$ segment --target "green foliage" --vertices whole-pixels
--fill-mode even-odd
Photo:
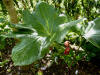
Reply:
[[[0,37],[0,50],[4,49],[5,47],[5,38],[4,37]]]
[[[44,49],[45,51],[45,47],[43,48],[44,45],[43,45],[40,43],[44,41],[40,41],[42,40],[44,39],[39,40],[39,38],[37,37],[33,37],[35,38],[27,38],[22,40],[21,43],[17,44],[13,49],[12,54],[12,58],[16,66],[17,65],[27,65],[41,58],[42,57],[42,53]]]
[[[14,34],[7,35],[5,36],[12,37],[21,38],[21,42],[14,47],[12,53],[12,58],[14,62],[15,65],[26,65],[30,64],[35,61],[41,58],[48,52],[48,48],[54,41],[59,42],[60,42],[64,39],[64,35],[65,36],[67,31],[70,30],[71,27],[76,24],[82,21],[83,19],[78,20],[66,23],[67,21],[67,17],[65,16],[59,16],[59,15],[55,10],[53,6],[47,4],[47,3],[42,2],[37,4],[36,9],[33,13],[31,13],[27,10],[23,11],[23,16],[24,24],[15,25],[15,27],[19,29],[20,28],[23,32],[23,28],[24,29],[32,31],[28,33],[24,33],[20,32],[16,34],[12,33]]]
[[[0,18],[0,22],[3,22],[4,20],[4,18]]]
[[[1,34],[6,33],[10,30],[7,24],[9,23],[5,22],[5,19],[1,17],[0,20],[0,50],[6,49],[5,48],[5,43],[6,45],[5,38],[6,37],[2,37]]]
[[[9,60],[5,60],[1,62],[0,61],[0,66],[4,66],[8,61],[9,63]]]
[[[88,20],[91,20],[97,17],[99,13],[93,14],[98,11],[94,10],[94,9],[98,8],[99,4],[99,0],[97,3],[90,0],[91,1],[83,0],[84,1],[76,0],[71,0],[66,1],[66,0],[63,1],[59,0],[53,1],[50,3],[56,7],[56,9],[52,6],[44,2],[37,3],[38,2],[34,1],[30,0],[31,1],[25,0],[27,1],[22,1],[24,8],[25,9],[27,8],[27,10],[25,10],[23,11],[23,24],[17,24],[12,26],[12,28],[16,30],[14,30],[8,34],[2,36],[17,38],[21,39],[20,40],[20,41],[13,49],[12,54],[12,58],[14,62],[15,65],[19,65],[21,66],[30,64],[42,58],[47,52],[48,54],[49,47],[53,45],[57,48],[58,52],[53,56],[59,55],[58,56],[64,52],[64,48],[62,46],[58,46],[58,44],[62,42],[66,35],[66,34],[68,35],[67,40],[72,40],[70,41],[80,46],[83,46],[80,44],[82,44],[83,37],[100,49],[99,32],[100,27],[99,26],[100,18],[95,19],[91,24],[87,26],[86,30],[82,29],[84,26],[85,25],[81,24],[81,28],[78,28],[78,25],[75,25],[78,23],[84,20],[82,19],[80,19],[75,21],[71,21],[71,19],[77,19],[80,17],[84,16],[88,18]],[[71,66],[74,61],[75,63],[83,58],[83,56],[87,54],[84,50],[83,52],[78,53],[74,53],[73,49],[68,56],[64,56],[62,57],[68,65],[69,66]],[[55,10],[57,9],[57,10],[62,13],[63,12],[69,16],[62,16]],[[17,8],[20,8],[19,11],[21,9],[18,4],[20,1],[16,0],[14,0],[14,1],[17,6]],[[36,3],[38,4],[36,6],[35,11],[30,11],[28,8],[34,8],[34,7]],[[91,57],[95,56],[95,54],[91,53],[90,52],[87,58],[88,60],[88,57]],[[0,26],[3,30],[6,26],[5,22],[3,26],[3,24]],[[4,22],[3,18],[0,18],[0,22]],[[91,3],[95,6],[93,10],[92,7]],[[88,48],[83,47],[85,51],[87,49]],[[49,0],[46,1],[50,4]],[[6,28],[4,31],[8,31]],[[93,32],[91,34],[91,31],[95,31]],[[75,33],[75,37],[73,37],[74,35]],[[84,32],[86,33],[83,35]],[[53,44],[56,43],[56,45]],[[82,39],[80,39],[81,37]],[[0,45],[1,47],[1,43]],[[74,34],[71,34],[72,33]],[[33,4],[34,3],[34,5]]]

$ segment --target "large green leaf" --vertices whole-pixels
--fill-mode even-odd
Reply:
[[[39,50],[40,46],[39,48],[40,44],[40,43],[35,40],[37,39],[24,39],[20,42],[22,43],[17,44],[13,49],[12,54],[12,58],[14,62],[15,65],[26,65],[30,64],[34,61],[38,59],[39,59],[38,53],[39,55]]]
[[[58,25],[63,24],[65,22],[67,22],[67,18],[64,16],[59,16],[53,6],[46,4],[48,3],[40,2],[42,3],[38,3],[36,7],[36,10],[32,13],[31,13],[27,10],[25,10],[23,11],[24,15],[23,13],[23,18],[25,25],[21,25],[25,27],[26,27],[30,28],[28,27],[32,28],[32,27],[37,31],[39,35],[44,36],[52,36],[57,30],[58,32]]]
[[[48,48],[47,50],[49,44],[51,44],[46,42],[46,40],[45,42],[46,38],[38,37],[40,36],[36,36],[33,38],[28,38],[22,39],[20,43],[19,43],[13,48],[12,53],[12,58],[14,62],[15,65],[20,65],[21,66],[30,64],[37,60],[41,58],[45,55],[46,52],[48,52]],[[45,52],[43,51],[46,50]]]
[[[100,48],[100,18],[96,18],[96,19],[90,22],[89,23],[88,27],[86,29],[84,36],[87,40],[97,47]]]

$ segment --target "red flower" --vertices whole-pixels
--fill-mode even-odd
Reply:
[[[69,43],[71,43],[69,41],[65,41],[64,44],[66,47],[69,47]]]
[[[70,48],[68,47],[67,46],[64,52],[65,55],[68,55],[70,51]]]

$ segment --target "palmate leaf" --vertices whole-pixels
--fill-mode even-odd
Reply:
[[[66,34],[66,33],[70,28],[71,27],[76,24],[82,21],[84,19],[74,21],[67,23],[67,17],[65,16],[59,16],[55,10],[53,6],[47,4],[47,3],[42,2],[37,4],[36,9],[33,13],[31,13],[27,10],[24,10],[23,13],[23,18],[24,24],[19,24],[14,26],[18,29],[17,33],[13,31],[13,34],[7,35],[8,37],[21,38],[21,42],[16,45],[13,49],[12,54],[12,58],[14,62],[15,65],[27,65],[32,63],[37,60],[41,58],[48,52],[48,48],[50,45],[51,44],[55,41],[59,42],[60,43],[63,39]],[[23,28],[24,29],[26,30],[24,34],[23,32]],[[25,33],[28,31],[29,31],[29,33]]]
[[[89,23],[89,24],[85,31],[84,37],[95,46],[99,48],[100,48],[100,18],[96,18],[96,19],[90,22]]]

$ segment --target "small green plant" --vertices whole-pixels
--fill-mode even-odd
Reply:
[[[24,66],[22,65],[27,65],[31,64],[37,60],[38,60],[44,57],[49,51],[49,49],[52,45],[57,47],[57,44],[60,44],[62,42],[66,35],[68,31],[70,31],[74,26],[74,29],[77,25],[77,23],[82,22],[84,19],[77,20],[68,22],[68,20],[67,16],[60,16],[56,11],[54,7],[43,2],[41,2],[37,4],[35,11],[34,10],[31,14],[28,10],[24,10],[23,13],[23,24],[18,24],[14,25],[15,30],[8,34],[2,36],[18,38],[20,39],[20,42],[13,48],[12,53],[12,60],[13,60],[15,65]],[[94,45],[100,48],[100,41],[99,37],[100,28],[99,24],[100,22],[100,18],[98,18],[93,21],[94,24],[92,25],[88,25],[87,29],[81,32],[79,33],[83,35],[82,36]],[[65,54],[69,54],[67,57],[71,57],[70,55],[71,52],[73,54],[72,50],[70,50],[70,53],[66,50],[69,50],[69,47],[66,47]],[[78,60],[80,59],[77,55],[76,59]],[[83,30],[80,27],[79,31]],[[67,62],[70,64],[70,61]],[[91,32],[92,30],[95,32]],[[84,35],[83,33],[84,31]],[[89,35],[91,36],[87,36]],[[76,29],[77,31],[77,28]],[[65,60],[65,57],[64,58]]]

